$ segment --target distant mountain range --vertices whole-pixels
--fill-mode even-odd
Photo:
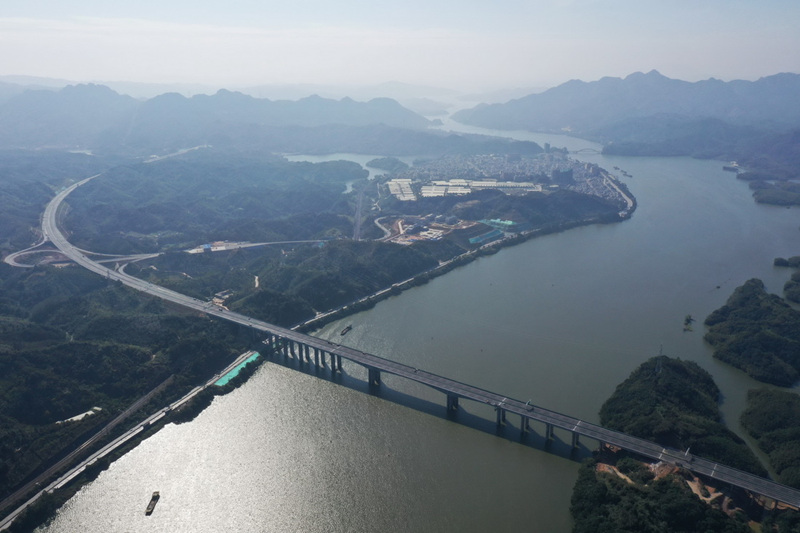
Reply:
[[[381,125],[407,129],[420,129],[430,125],[429,121],[388,98],[377,98],[363,103],[347,98],[334,100],[313,96],[294,101],[273,101],[222,90],[213,95],[198,95],[188,98],[175,93],[165,94],[143,101],[119,94],[105,86],[89,84],[66,87],[60,90],[29,90],[11,97],[0,108],[0,148],[35,148],[46,147],[80,149],[92,149],[117,147],[146,148],[176,145],[221,143],[228,137],[241,137],[247,130],[257,135],[265,130],[286,127],[314,127],[336,125],[354,127]]]
[[[623,79],[606,77],[594,82],[571,81],[541,93],[533,94],[502,104],[482,105],[455,113],[453,119],[466,124],[497,129],[538,131],[566,133],[604,144],[604,153],[624,155],[687,156],[736,160],[750,168],[766,171],[769,178],[792,179],[797,176],[800,147],[796,146],[800,124],[800,75],[785,73],[762,78],[756,81],[723,81],[712,79],[693,83],[667,78],[656,71],[632,74]]]
[[[667,78],[655,70],[648,73],[635,73],[623,78],[608,77],[592,82],[573,80],[541,93],[533,94],[502,104],[482,105],[456,113],[453,118],[465,124],[500,129],[517,129],[554,132],[570,132],[577,135],[598,131],[626,120],[657,116],[687,119],[717,119],[736,125],[761,126],[773,125],[794,126],[800,124],[800,74],[779,74],[763,78],[753,82],[740,80],[728,82],[712,79],[693,83]]]

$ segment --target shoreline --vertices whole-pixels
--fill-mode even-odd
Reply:
[[[562,232],[570,229],[597,224],[609,224],[623,222],[631,217],[637,206],[635,197],[629,193],[622,182],[613,182],[619,187],[629,207],[618,214],[619,218],[610,218],[596,217],[541,227],[505,237],[456,256],[433,268],[336,308],[319,314],[305,321],[290,327],[290,329],[304,333],[316,331],[328,324],[371,308],[382,301],[414,287],[422,285],[435,278],[446,274],[455,268],[466,265],[481,257],[495,254],[503,248],[514,246],[538,237]]]
[[[170,422],[177,423],[190,421],[207,407],[216,395],[226,394],[245,382],[263,361],[261,357],[252,365],[248,364],[239,376],[232,379],[230,383],[217,389],[209,389],[224,372],[218,373],[212,380],[197,386],[180,399],[156,410],[141,421],[76,465],[67,467],[68,471],[38,491],[21,506],[13,510],[0,521],[0,531],[10,527],[19,519],[37,521],[37,526],[47,520],[81,487],[95,478],[113,462]],[[441,276],[480,257],[494,254],[503,248],[516,245],[539,236],[552,234],[583,226],[621,222],[631,217],[636,208],[636,200],[623,183],[616,180],[606,172],[606,177],[620,194],[627,205],[625,210],[615,213],[554,224],[547,224],[542,227],[511,235],[463,253],[441,263],[433,268],[337,308],[318,315],[291,328],[296,331],[305,332],[318,329],[329,323],[370,308],[383,300],[410,288],[424,284],[436,277]],[[240,363],[250,351],[238,357],[230,367]],[[174,407],[176,416],[170,416]],[[29,487],[26,496],[31,493]]]
[[[251,359],[258,353],[253,350],[247,350],[205,382],[192,388],[188,393],[149,414],[120,433],[114,432],[113,428],[117,423],[113,421],[102,428],[76,451],[94,450],[78,462],[66,465],[54,464],[60,474],[54,473],[47,476],[47,471],[20,488],[7,498],[15,498],[7,507],[21,500],[25,501],[0,518],[0,531],[6,531],[20,518],[24,521],[29,514],[36,515],[40,513],[38,506],[47,507],[56,501],[58,509],[84,485],[92,481],[113,462],[159,431],[168,423],[178,424],[190,421],[208,406],[213,397],[227,394],[245,383],[263,361],[261,357]],[[239,372],[222,385],[217,385],[218,380],[241,365]],[[148,396],[161,392],[169,382],[175,380],[173,375],[167,381],[159,385]],[[47,512],[41,517],[44,522],[53,513]],[[37,487],[43,487],[35,492]]]

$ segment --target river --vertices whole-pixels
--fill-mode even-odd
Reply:
[[[353,316],[323,328],[318,335],[468,383],[594,422],[601,404],[638,364],[659,352],[695,361],[712,373],[723,394],[723,415],[736,432],[747,389],[760,386],[742,373],[715,361],[702,339],[704,317],[724,303],[734,288],[753,276],[762,278],[770,291],[779,293],[791,271],[772,267],[773,257],[796,255],[800,249],[797,210],[755,205],[746,184],[721,169],[722,163],[684,158],[631,158],[583,154],[576,156],[611,170],[617,165],[634,176],[623,179],[639,202],[632,219],[618,224],[584,227],[536,239],[483,258]],[[569,458],[558,440],[550,454],[541,450],[538,435],[520,445],[516,419],[498,436],[485,430],[493,412],[462,402],[465,412],[482,416],[469,427],[441,418],[445,398],[432,391],[419,391],[431,403],[416,409],[365,393],[362,386],[347,387],[268,362],[241,388],[217,400],[190,424],[170,425],[124,456],[74,496],[43,531],[84,533],[113,531],[196,532],[241,531],[356,532],[528,531],[554,533],[570,531],[569,502],[579,463]],[[567,137],[519,133],[515,136],[576,150],[596,145]],[[162,496],[151,518],[143,515],[153,490]],[[698,320],[693,332],[683,332],[683,319],[689,313]],[[390,378],[384,384],[391,390],[417,391]],[[346,382],[363,374],[359,368],[345,365]],[[338,333],[349,323],[354,327],[344,338]]]

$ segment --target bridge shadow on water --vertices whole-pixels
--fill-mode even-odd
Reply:
[[[368,381],[366,369],[354,363],[347,364],[342,372],[333,372],[327,364],[323,369],[310,362],[303,362],[298,358],[277,354],[270,356],[264,354],[267,362],[333,383],[440,419],[445,420],[513,442],[523,446],[548,453],[571,461],[580,462],[592,456],[593,450],[580,441],[579,446],[573,448],[570,433],[565,440],[561,438],[559,430],[555,430],[551,439],[547,439],[544,424],[532,421],[528,431],[522,432],[522,422],[519,416],[509,412],[505,423],[498,425],[496,421],[496,412],[493,407],[462,399],[457,410],[448,412],[446,395],[434,389],[394,376],[384,376],[380,385],[371,385]],[[440,401],[422,396],[438,396]]]

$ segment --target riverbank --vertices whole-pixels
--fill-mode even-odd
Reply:
[[[76,450],[87,454],[92,448],[97,449],[87,457],[74,465],[65,464],[52,468],[22,489],[29,495],[34,488],[38,489],[25,503],[5,514],[0,522],[0,531],[29,531],[45,522],[84,485],[92,481],[113,462],[159,431],[167,424],[189,422],[210,405],[214,397],[227,394],[245,383],[264,360],[251,350],[243,353],[225,368],[203,384],[194,388],[188,393],[151,414],[125,431],[111,431],[122,421],[120,416]],[[153,397],[157,397],[174,379],[173,375],[138,403],[141,407]],[[59,471],[65,472],[54,480],[50,481]],[[123,416],[134,413],[131,407]],[[22,498],[25,493],[14,497]],[[223,384],[217,384],[225,377]]]
[[[481,257],[492,255],[504,248],[514,246],[534,238],[562,232],[574,228],[596,224],[605,224],[621,222],[630,218],[636,207],[636,200],[626,189],[628,206],[624,213],[607,217],[594,217],[582,220],[562,223],[529,230],[505,237],[459,255],[429,270],[358,299],[333,310],[322,313],[308,320],[292,326],[291,329],[305,333],[317,330],[327,324],[371,308],[380,302],[404,291],[424,284],[451,271],[457,267],[466,265]],[[620,184],[624,189],[624,184]]]
[[[586,226],[512,247],[486,261],[476,261],[354,317],[324,327],[319,336],[490,390],[496,390],[595,422],[599,406],[641,360],[660,351],[696,361],[713,374],[724,395],[724,419],[735,429],[746,390],[756,385],[747,376],[713,359],[700,334],[681,331],[685,314],[702,317],[722,305],[732,289],[750,277],[761,277],[769,289],[778,291],[789,274],[772,266],[773,257],[792,255],[797,242],[796,212],[755,206],[745,184],[726,178],[716,162],[681,159],[587,157],[607,167],[622,166],[636,177],[629,183],[640,205],[629,223]],[[400,406],[281,366],[269,364],[233,394],[218,399],[192,423],[167,427],[114,464],[113,470],[83,488],[46,531],[73,533],[110,531],[120,522],[164,533],[224,530],[231,514],[241,521],[238,529],[323,532],[345,523],[354,531],[513,531],[526,523],[532,530],[565,533],[572,529],[568,508],[578,464]],[[163,496],[154,520],[138,519],[156,482]],[[388,478],[395,488],[389,496],[384,489]],[[341,338],[340,331],[352,322],[353,330]]]
[[[320,327],[329,322],[369,308],[384,299],[408,289],[424,284],[436,277],[444,275],[459,266],[465,265],[480,257],[496,253],[502,248],[515,245],[536,237],[556,233],[580,226],[602,223],[618,222],[630,217],[632,209],[628,209],[625,219],[620,216],[594,217],[581,220],[551,225],[508,236],[500,240],[487,244],[444,262],[435,268],[403,281],[337,309],[314,318],[295,327],[302,332]],[[115,444],[112,448],[105,449],[101,455],[95,455],[71,471],[69,479],[59,478],[50,491],[62,488],[74,480],[79,485],[92,479],[81,480],[78,476],[88,467],[100,460],[107,461],[106,457],[121,446],[133,446],[156,431],[154,424],[158,421],[158,429],[168,422],[188,421],[201,412],[208,406],[215,395],[229,391],[242,383],[250,376],[256,365],[252,365],[251,372],[243,372],[218,392],[209,394],[207,389],[223,372],[203,386],[195,389],[181,400],[157,412]],[[162,420],[169,411],[179,405],[183,407],[180,412]],[[47,498],[42,502],[49,506],[52,502],[52,498]],[[38,516],[41,511],[35,509],[31,515]],[[137,436],[144,428],[148,429],[147,433]]]

